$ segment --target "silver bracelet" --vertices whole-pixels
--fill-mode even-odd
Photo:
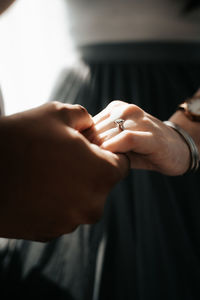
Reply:
[[[196,172],[199,167],[199,163],[200,157],[198,149],[194,141],[190,135],[184,130],[176,124],[170,121],[164,121],[163,123],[172,128],[181,136],[188,146],[190,153],[190,165],[186,173],[194,171],[192,172]]]

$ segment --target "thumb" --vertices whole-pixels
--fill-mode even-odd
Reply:
[[[63,119],[67,126],[68,126],[80,132],[85,130],[89,128],[93,125],[93,121],[91,116],[83,106],[76,104],[75,105],[69,104],[65,104],[64,107],[63,111],[62,109],[63,115]]]

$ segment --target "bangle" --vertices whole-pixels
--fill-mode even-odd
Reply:
[[[181,136],[188,146],[190,153],[190,164],[188,170],[185,172],[188,173],[193,171],[193,172],[197,171],[199,167],[199,162],[200,158],[198,149],[194,141],[190,135],[184,130],[176,124],[170,121],[164,121],[163,123],[172,128]]]

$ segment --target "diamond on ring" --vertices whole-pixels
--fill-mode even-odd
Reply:
[[[124,125],[125,120],[121,119],[118,119],[114,121],[115,125],[122,131],[125,130]]]

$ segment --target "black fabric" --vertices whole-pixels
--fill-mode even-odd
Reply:
[[[15,247],[9,248],[2,258],[3,263],[7,258],[7,263],[1,264],[1,277],[5,287],[14,286],[20,286],[19,293],[26,293],[25,284],[34,295],[48,297],[58,289],[58,300],[64,295],[66,299],[81,300],[92,299],[96,258],[98,246],[104,232],[107,234],[107,243],[103,268],[102,279],[99,299],[104,300],[152,300],[195,300],[200,299],[200,286],[199,282],[200,274],[200,202],[199,191],[200,173],[175,177],[169,177],[153,172],[132,170],[128,177],[116,186],[109,196],[102,221],[93,226],[83,226],[73,233],[62,237],[46,245],[35,243],[19,241],[13,241]],[[188,61],[190,50],[182,45],[184,53],[178,61],[169,58],[166,62],[164,55],[160,61],[153,60],[154,53],[146,59],[140,58],[138,54],[128,58],[123,56],[123,45],[119,46],[121,55],[109,62],[105,47],[105,61],[86,58],[80,65],[72,70],[67,70],[62,73],[57,87],[52,95],[51,99],[74,103],[79,103],[86,107],[91,114],[95,115],[111,101],[115,99],[120,99],[130,103],[134,103],[161,120],[166,120],[175,111],[177,106],[181,101],[195,92],[199,86],[200,80],[200,60]],[[159,44],[159,48],[154,48],[158,56],[166,49]],[[143,50],[151,53],[148,43],[142,43]],[[190,45],[195,48],[196,53],[200,53],[199,45]],[[134,52],[134,45],[129,45]],[[125,53],[128,45],[124,45]],[[115,52],[119,47],[115,45]],[[92,53],[93,59],[96,53]]]
[[[133,42],[121,43],[109,43],[89,45],[84,45],[77,48],[77,51],[82,59],[90,64],[95,63],[113,63],[119,62],[123,63],[128,62],[147,63],[177,63],[192,63],[200,62],[200,55],[199,51],[200,47],[200,42],[193,42],[187,43],[179,41],[180,42],[172,42],[168,41],[162,42],[148,41],[150,42],[139,42],[131,43]]]
[[[186,5],[185,8],[185,12],[190,12],[194,10],[198,7],[200,6],[200,1],[198,0],[188,0]]]
[[[20,240],[0,240],[0,246],[3,242],[4,246],[0,248],[0,272],[1,294],[1,299],[9,299],[15,297],[21,299],[59,299],[76,300],[91,299],[93,290],[93,281],[94,277],[96,256],[98,244],[101,237],[102,226],[102,222],[100,222],[93,227],[87,226],[80,226],[76,231],[71,234],[65,235],[46,244]]]

